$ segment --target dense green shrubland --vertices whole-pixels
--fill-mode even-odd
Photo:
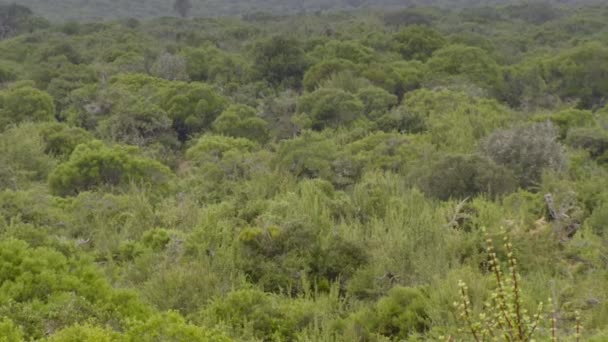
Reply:
[[[530,4],[456,10],[423,7],[384,13],[352,12],[281,17],[260,14],[234,18],[157,19],[50,24],[18,6],[0,13],[12,29],[0,46],[0,341],[366,341],[473,340],[472,332],[511,331],[491,328],[493,309],[529,323],[540,302],[546,304],[533,335],[537,341],[576,338],[575,328],[583,325],[581,340],[605,341],[608,321],[608,95],[606,85],[607,6],[572,8]],[[497,239],[504,231],[512,245],[497,244],[488,252],[486,237]],[[495,282],[497,263],[516,281]],[[463,308],[452,303],[465,303],[470,325],[463,322]],[[498,295],[516,292],[518,297],[491,301]]]

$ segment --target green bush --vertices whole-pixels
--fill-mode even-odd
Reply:
[[[428,304],[428,298],[422,289],[408,287],[396,286],[389,291],[386,296],[378,301],[372,309],[365,309],[352,316],[349,323],[354,325],[357,332],[357,338],[363,340],[374,340],[374,336],[380,335],[391,340],[406,340],[414,336],[427,332],[430,328],[431,324],[427,310]]]
[[[517,187],[517,181],[512,171],[504,167],[497,165],[493,162],[485,158],[474,155],[448,155],[432,165],[421,180],[420,185],[425,192],[430,196],[444,200],[453,199],[461,199],[478,195],[486,195],[493,197],[514,191]]]
[[[596,126],[595,120],[592,113],[586,110],[569,109],[550,115],[542,115],[535,118],[535,121],[542,122],[549,121],[558,127],[560,140],[566,138],[569,130],[584,127],[588,127],[588,128]]]
[[[26,338],[40,338],[48,332],[48,325],[52,320],[55,330],[86,321],[104,324],[111,321],[118,326],[124,326],[126,316],[137,319],[149,314],[149,310],[130,293],[112,289],[103,276],[89,260],[72,256],[68,257],[53,249],[46,247],[32,248],[22,241],[9,239],[0,243],[0,288],[0,315],[8,317],[21,327]]]
[[[224,323],[237,334],[245,335],[245,339],[259,339],[263,341],[286,340],[293,338],[294,328],[293,324],[289,322],[286,314],[282,311],[276,296],[267,294],[258,290],[237,290],[228,294],[223,298],[219,298],[213,301],[210,306],[201,312],[202,320],[214,324]]]
[[[48,342],[114,342],[123,340],[118,333],[104,329],[100,327],[84,324],[86,325],[77,325],[71,326],[54,333],[48,340]]]
[[[429,59],[428,64],[430,71],[440,74],[439,78],[445,75],[462,75],[472,81],[492,90],[501,88],[502,77],[500,68],[493,58],[485,51],[479,48],[462,45],[450,45],[434,52],[433,56]]]
[[[304,89],[308,91],[314,91],[321,83],[329,78],[333,74],[345,71],[355,71],[357,67],[354,63],[348,60],[338,59],[324,59],[309,68],[304,75],[303,80]]]
[[[328,139],[319,133],[311,132],[307,132],[294,139],[283,141],[279,147],[275,162],[279,169],[291,173],[297,177],[306,178],[323,178],[330,181],[333,177],[331,162],[336,159],[337,153],[336,146]]]
[[[217,93],[212,86],[202,83],[183,83],[174,83],[160,94],[160,107],[166,111],[169,116],[173,121],[173,127],[177,133],[180,140],[184,141],[192,135],[208,129],[213,122],[226,106],[226,99]]]
[[[156,161],[142,157],[137,155],[137,149],[125,146],[118,146],[111,148],[98,141],[94,141],[84,144],[78,145],[72,153],[67,161],[59,165],[49,176],[49,185],[53,193],[60,196],[72,196],[84,191],[107,187],[126,189],[131,182],[153,186],[155,191],[162,191],[167,188],[167,183],[171,177],[171,172],[168,168]]]
[[[224,111],[220,115],[213,123],[212,126],[215,132],[228,136],[245,138],[262,143],[266,142],[269,138],[268,123],[257,115],[257,111],[255,109],[245,105],[231,105]]]
[[[52,156],[64,159],[69,157],[77,145],[93,140],[93,135],[87,131],[81,128],[68,126],[68,125],[60,123],[49,123],[40,127],[40,135],[41,135],[45,145],[44,152]]]
[[[596,159],[601,162],[608,162],[608,132],[600,128],[576,128],[569,130],[568,135],[565,141],[567,145],[572,147],[586,150],[592,158]]]
[[[321,60],[327,60],[332,58],[350,61],[357,64],[369,63],[373,58],[373,50],[363,45],[357,41],[345,41],[331,40],[326,43],[318,46],[312,51],[311,55],[315,58]]]
[[[8,318],[4,316],[0,322],[0,342],[20,342],[24,341],[23,336],[21,329],[17,326]]]
[[[40,128],[32,124],[23,124],[0,133],[0,189],[8,188],[13,189],[19,189],[24,188],[32,182],[38,182],[44,180],[57,164],[50,156],[45,153],[47,147],[45,143],[38,133]]]
[[[153,342],[157,341],[170,342],[182,342],[186,341],[199,342],[228,342],[233,341],[222,333],[211,329],[205,329],[186,322],[180,315],[173,312],[169,312],[164,314],[159,314],[149,317],[147,320],[134,322],[126,333],[125,342]]]
[[[55,120],[55,108],[53,98],[47,93],[34,88],[27,83],[22,83],[14,85],[7,89],[0,91],[0,131],[6,128],[7,125],[30,121],[32,122],[41,121],[51,121]]]
[[[321,88],[313,92],[302,96],[298,102],[298,112],[303,113],[309,116],[312,122],[312,128],[316,130],[321,130],[325,128],[334,128],[347,125],[362,117],[364,105],[355,95],[339,89],[325,88]]]
[[[422,26],[413,25],[407,28],[393,36],[393,49],[401,54],[404,59],[408,60],[415,59],[425,61],[432,55],[434,51],[442,47],[446,42],[444,37],[440,34],[432,29]]]
[[[398,97],[379,87],[370,86],[365,88],[360,89],[357,93],[357,97],[360,99],[364,106],[363,109],[365,115],[372,120],[374,120],[382,116],[398,103]]]
[[[559,171],[565,169],[566,158],[562,145],[557,141],[558,132],[553,124],[546,122],[528,126],[496,131],[485,140],[481,148],[485,155],[495,162],[512,170],[518,179],[521,186],[525,188],[531,188],[539,183],[545,170]]]
[[[276,86],[279,85],[298,88],[300,86],[304,72],[308,66],[308,62],[299,41],[294,39],[282,36],[276,36],[256,42],[252,48],[252,54],[254,62],[254,67],[258,77]]]

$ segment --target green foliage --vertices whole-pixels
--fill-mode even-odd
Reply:
[[[561,171],[565,166],[565,157],[562,145],[557,140],[557,129],[550,123],[539,123],[525,127],[518,127],[506,130],[499,130],[489,136],[483,144],[482,149],[487,156],[498,164],[503,165],[512,170],[517,177],[521,186],[525,188],[531,188],[539,183],[545,170]]]
[[[54,194],[62,196],[76,195],[80,192],[105,187],[126,188],[132,182],[152,186],[161,191],[167,187],[167,183],[171,176],[171,171],[157,161],[137,156],[137,149],[124,146],[107,147],[97,140],[89,143],[78,145],[72,153],[67,161],[59,165],[49,176],[49,187]]]
[[[608,154],[606,88],[607,7],[601,0],[535,3],[492,0],[474,9],[470,0],[411,0],[405,10],[395,10],[395,0],[236,1],[192,0],[188,20],[177,18],[170,1],[149,0],[144,7],[125,0],[54,0],[21,0],[18,5],[0,5],[0,318],[0,341],[409,341],[474,340],[465,330],[491,330],[521,341],[519,328],[528,335],[537,303],[553,297],[555,329],[543,317],[533,337],[538,340],[603,340],[608,320],[607,270]],[[508,248],[496,248],[496,258],[484,253],[482,226],[508,229],[520,259],[515,278],[523,290],[514,301],[511,280],[502,277],[503,292],[492,287],[493,264],[512,263]],[[468,303],[471,324],[466,324],[454,302]],[[52,24],[33,15],[23,4],[58,21]],[[521,320],[508,329],[494,314]],[[456,285],[460,278],[468,284],[466,300]]]
[[[1,242],[0,257],[1,280],[0,312],[3,316],[8,317],[22,327],[26,338],[39,338],[46,333],[45,320],[52,320],[57,330],[88,319],[102,323],[113,319],[118,324],[122,324],[123,314],[129,314],[136,318],[146,314],[147,309],[128,294],[113,290],[101,275],[87,259],[83,260],[76,257],[67,257],[55,250],[47,247],[32,248],[22,241],[9,239]],[[115,316],[110,319],[109,312]]]
[[[23,335],[21,329],[16,325],[8,318],[4,317],[0,322],[0,342],[19,342],[23,341]]]
[[[67,158],[78,145],[89,141],[93,139],[92,134],[82,128],[74,127],[59,123],[50,123],[41,126],[40,131],[45,147],[44,152],[52,156]]]
[[[74,325],[61,330],[53,334],[51,338],[47,341],[52,342],[93,342],[97,341],[102,342],[107,342],[120,341],[122,340],[116,332],[109,331],[100,327],[88,325]]]
[[[15,81],[17,77],[16,73],[14,69],[14,65],[12,65],[3,61],[0,61],[0,83],[3,83]]]
[[[364,106],[363,110],[366,116],[371,119],[377,119],[387,112],[387,111],[398,103],[397,96],[393,95],[381,88],[371,86],[359,90],[356,96],[360,99]]]
[[[339,59],[324,59],[309,68],[303,76],[303,85],[305,90],[310,91],[314,91],[321,83],[329,78],[333,74],[348,70],[356,70],[356,65],[349,60]]]
[[[433,51],[440,49],[446,42],[442,35],[434,30],[423,26],[419,26],[413,25],[394,35],[392,44],[394,50],[400,53],[404,59],[409,60],[413,59],[425,61],[435,52]]]
[[[172,128],[172,121],[164,110],[155,104],[149,102],[129,95],[124,96],[118,95],[120,100],[115,100],[110,116],[99,121],[97,129],[100,136],[114,142],[132,145],[144,146],[156,143],[161,143],[167,146],[175,146],[177,143],[176,135]]]
[[[408,287],[396,286],[387,293],[387,296],[379,300],[373,308],[364,310],[356,314],[352,317],[353,323],[359,329],[363,328],[364,332],[360,338],[365,339],[370,339],[376,334],[383,336],[390,339],[407,339],[421,333],[425,332],[430,328],[430,324],[428,314],[426,310],[428,299],[421,289]]]
[[[195,49],[189,49],[183,52],[187,63],[187,70],[190,80],[206,82],[213,82],[222,84],[239,83],[248,80],[251,76],[251,67],[245,59],[241,55],[227,53],[227,52],[211,46]]]
[[[357,64],[364,63],[369,63],[373,57],[373,50],[355,41],[343,41],[331,40],[323,45],[318,45],[312,53],[312,55],[315,59],[324,60],[338,59],[339,60],[346,60]]]
[[[442,148],[457,152],[470,152],[478,140],[484,137],[494,130],[505,125],[509,120],[510,114],[509,109],[492,99],[480,98],[464,92],[444,89],[436,90],[421,89],[410,93],[402,103],[401,113],[397,113],[407,122],[411,122],[414,126],[413,132],[424,129],[428,130],[433,143]]]
[[[161,341],[174,342],[190,341],[195,342],[228,342],[233,340],[223,334],[210,329],[206,329],[187,323],[180,315],[170,312],[165,314],[152,316],[145,321],[135,322],[126,334],[125,341],[132,342],[138,341],[145,342]]]
[[[277,298],[273,296],[257,290],[240,290],[228,294],[225,298],[216,300],[204,311],[201,314],[204,320],[208,320],[213,324],[224,323],[236,331],[250,327],[252,336],[250,337],[265,341],[269,341],[279,338],[283,339],[288,338],[292,328],[287,320],[287,318],[278,305]]]
[[[492,197],[510,192],[516,190],[517,182],[512,171],[504,167],[500,166],[485,158],[477,156],[449,155],[443,158],[431,166],[422,181],[421,186],[428,195],[444,200],[453,199],[461,199],[468,198],[483,194]]]
[[[331,163],[337,155],[336,146],[322,135],[314,132],[305,132],[304,134],[294,139],[285,141],[280,146],[277,155],[276,162],[280,169],[291,173],[297,177],[310,178],[314,178],[318,177],[327,179],[331,179],[332,175],[331,168]]]
[[[479,48],[462,45],[449,45],[436,51],[428,62],[430,70],[437,73],[442,76],[445,75],[462,75],[470,80],[488,88],[493,89],[501,88],[501,73],[498,64],[491,58],[487,52]]]
[[[240,153],[251,152],[258,146],[253,142],[244,138],[238,138],[209,135],[205,135],[198,139],[195,145],[186,151],[186,157],[190,160],[200,165],[210,162],[214,160],[221,159],[235,152]]]
[[[221,96],[215,92],[211,86],[201,83],[179,83],[171,86],[160,94],[161,100],[160,107],[164,109],[173,121],[173,127],[177,133],[180,140],[184,140],[193,134],[198,133],[208,128],[218,115],[219,115],[226,105],[226,100]]]
[[[227,104],[225,98],[219,94],[208,84],[196,82],[189,83],[181,82],[172,82],[140,74],[125,74],[112,78],[111,87],[104,96],[113,105],[111,115],[100,128],[102,133],[120,141],[142,144],[158,141],[171,143],[171,135],[168,131],[170,125],[177,135],[181,142],[193,135],[208,129]],[[106,104],[101,104],[102,111]]]
[[[362,71],[362,75],[371,81],[375,85],[381,87],[400,98],[407,92],[414,90],[420,87],[427,73],[427,65],[418,61],[415,60],[411,61],[399,61],[388,64],[373,64]]]
[[[255,109],[245,105],[231,105],[213,122],[212,126],[215,132],[228,136],[245,138],[262,143],[268,140],[269,136],[268,127],[268,123],[258,116]]]
[[[48,121],[54,120],[55,110],[52,97],[46,93],[32,87],[27,83],[20,83],[0,92],[0,129],[5,129],[8,124],[17,124],[23,122]]]
[[[591,157],[601,162],[608,162],[608,132],[599,128],[574,128],[568,131],[568,135],[565,142],[569,146],[581,149],[588,151]]]
[[[17,127],[10,128],[0,134],[0,188],[20,189],[28,182],[35,182],[44,180],[55,165],[55,161],[45,153],[48,145],[45,144],[44,139],[38,134],[39,128],[32,124],[24,124]]]
[[[550,60],[545,70],[545,78],[548,79],[549,85],[562,97],[575,97],[580,99],[579,107],[588,109],[603,105],[602,98],[605,93],[608,89],[608,83],[603,75],[605,75],[608,69],[608,63],[606,63],[606,57],[608,54],[608,49],[601,45],[596,43],[583,44],[570,50],[567,50]]]
[[[298,112],[305,114],[311,119],[311,128],[318,130],[325,128],[335,128],[341,126],[347,125],[362,117],[364,105],[355,95],[339,89],[331,88],[321,88],[313,92],[305,95],[301,97],[298,103]]]
[[[568,129],[575,129],[581,127],[592,127],[596,125],[596,123],[592,113],[586,110],[569,109],[550,115],[542,115],[537,117],[535,121],[541,122],[546,121],[550,121],[559,128],[559,135],[561,139],[564,139],[568,133]]]
[[[252,48],[252,52],[254,63],[254,67],[259,77],[274,85],[281,85],[289,87],[299,87],[303,76],[308,64],[303,50],[299,41],[289,38],[281,36],[275,36],[255,43]]]

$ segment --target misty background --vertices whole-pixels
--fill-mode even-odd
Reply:
[[[189,0],[192,6],[187,16],[198,17],[231,16],[263,12],[275,14],[312,13],[323,11],[364,9],[368,8],[381,9],[393,9],[414,6],[423,6],[446,7],[450,8],[519,5],[525,3],[536,3],[560,5],[602,4],[606,0],[544,0],[540,1],[502,0]],[[132,17],[141,18],[178,15],[174,9],[174,0],[18,0],[0,0],[0,4],[9,4],[14,3],[31,8],[35,13],[52,21],[75,20],[95,20]]]

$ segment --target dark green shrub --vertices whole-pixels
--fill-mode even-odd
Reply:
[[[321,130],[325,128],[344,126],[354,121],[358,118],[362,117],[364,106],[362,102],[354,95],[348,92],[339,89],[325,88],[321,88],[313,92],[305,95],[300,98],[298,102],[298,112],[306,114],[309,116],[312,122],[312,128],[316,130]]]
[[[415,59],[424,61],[432,55],[434,51],[442,47],[446,42],[444,37],[437,32],[429,28],[421,26],[411,26],[394,35],[393,40],[393,49],[399,52],[405,60]]]
[[[52,97],[47,93],[32,87],[26,83],[21,83],[4,90],[0,91],[0,130],[3,130],[7,125],[30,121],[54,121],[55,109]]]
[[[421,289],[408,287],[396,286],[389,291],[387,295],[379,300],[373,308],[363,310],[352,316],[347,324],[352,324],[357,334],[357,338],[363,341],[375,341],[375,336],[380,335],[391,340],[407,340],[414,335],[426,333],[431,327],[431,322],[427,311],[428,305],[428,299],[425,293]]]
[[[600,128],[577,128],[569,130],[565,143],[569,146],[581,149],[588,151],[591,157],[601,162],[608,162],[608,132]]]
[[[104,145],[99,141],[93,141],[85,144],[78,145],[65,163],[59,165],[49,176],[49,185],[53,193],[60,196],[68,196],[75,195],[80,192],[108,186],[118,188],[126,188],[131,182],[154,186],[155,191],[167,188],[167,183],[171,177],[171,172],[168,168],[156,161],[138,156],[134,147],[118,146],[111,148]]]
[[[304,52],[298,40],[281,36],[274,36],[274,37],[257,42],[253,45],[252,50],[254,65],[259,78],[265,80],[274,85],[282,85],[286,87],[293,87],[298,88],[301,83],[303,75],[308,65]]]
[[[487,159],[476,155],[449,155],[444,157],[433,165],[423,178],[420,185],[425,192],[429,195],[443,200],[447,200],[451,198],[464,198],[484,194],[492,197],[514,191],[517,187],[517,182],[512,171],[506,168],[498,165]]]
[[[67,158],[78,145],[93,140],[93,136],[87,131],[81,128],[68,126],[68,125],[60,123],[49,123],[40,127],[40,133],[45,145],[44,152],[52,156],[63,158]]]
[[[212,126],[215,132],[228,136],[245,138],[262,143],[266,142],[269,138],[268,123],[257,115],[257,111],[253,108],[245,105],[231,105],[224,111],[220,115],[213,123]]]

